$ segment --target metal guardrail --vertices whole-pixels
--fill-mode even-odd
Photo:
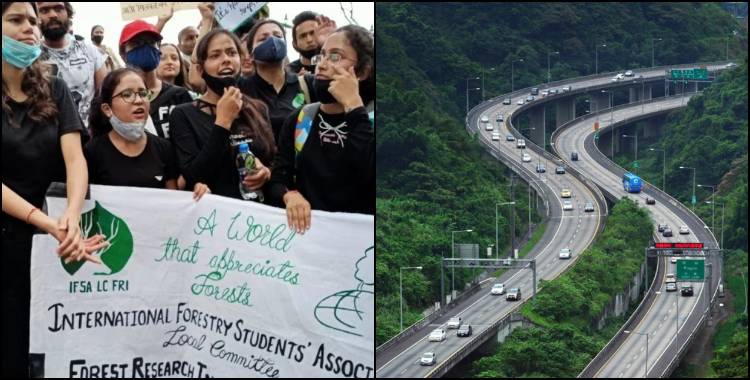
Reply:
[[[458,362],[470,353],[490,339],[496,334],[498,328],[506,326],[513,322],[522,322],[526,320],[516,312],[520,308],[523,303],[521,303],[502,318],[495,322],[483,331],[453,354],[449,358],[442,362],[429,372],[426,377],[441,377],[451,369]],[[527,299],[524,303],[529,301]]]
[[[584,369],[578,377],[591,377],[597,373],[612,353],[616,352],[625,339],[623,332],[638,322],[644,317],[647,308],[653,301],[656,295],[654,289],[659,284],[655,282],[657,275],[654,280],[645,297],[628,320],[605,346]],[[692,224],[705,225],[699,217],[677,200],[667,193],[665,193],[647,181],[642,181],[647,184],[647,188],[651,191],[653,195],[678,215],[682,213],[681,219],[686,221],[692,219]],[[690,342],[694,341],[696,332],[706,323],[704,314],[691,332],[669,364],[662,373],[661,377],[672,371],[679,363],[679,359],[684,355]],[[614,173],[620,175],[627,170],[617,165],[602,153],[595,144],[592,144],[594,148],[590,153],[600,164]],[[597,114],[634,106],[642,102],[635,102],[618,106],[613,109],[600,109],[596,113],[584,116],[588,118]],[[600,129],[605,130],[632,122],[631,119],[609,125]],[[680,98],[684,95],[679,95],[666,98],[654,98],[644,102],[647,104],[671,98]],[[717,247],[716,240],[712,232],[708,231],[710,242]],[[711,299],[711,304],[715,303],[718,290],[717,286]],[[553,133],[551,140],[554,140],[559,129]],[[652,371],[656,364],[651,365]],[[721,272],[717,278],[721,278]],[[704,233],[706,231],[698,230]]]
[[[463,292],[449,303],[442,307],[434,311],[405,329],[401,332],[382,344],[376,348],[376,359],[378,354],[382,354],[386,350],[414,334],[437,319],[445,315],[449,311],[455,308],[456,306],[461,300],[474,294],[480,290],[481,284],[477,283],[470,286],[467,290]]]

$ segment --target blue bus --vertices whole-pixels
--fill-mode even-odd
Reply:
[[[639,193],[641,190],[641,179],[637,176],[627,171],[623,176],[622,180],[624,191],[631,193]]]

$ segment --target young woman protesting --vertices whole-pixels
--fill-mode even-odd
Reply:
[[[195,50],[197,61],[195,68],[206,82],[207,90],[197,101],[178,106],[171,112],[170,125],[178,159],[178,166],[188,185],[198,182],[206,183],[212,190],[214,194],[241,199],[238,170],[235,161],[239,143],[248,141],[250,150],[256,157],[256,173],[244,177],[244,185],[253,190],[262,189],[272,174],[268,166],[273,160],[276,150],[267,110],[263,103],[243,95],[236,86],[241,72],[241,51],[239,39],[229,31],[222,29],[215,29],[202,37]]]
[[[107,76],[103,82],[100,96],[95,99],[91,110],[89,124],[94,134],[94,139],[85,147],[85,154],[89,165],[90,183],[109,185],[176,189],[178,175],[174,152],[171,144],[168,140],[146,132],[144,128],[149,114],[149,91],[146,87],[142,72],[131,68],[122,68],[114,71]],[[198,199],[209,190],[204,184],[196,184],[194,197]]]

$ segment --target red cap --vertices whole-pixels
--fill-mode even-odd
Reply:
[[[148,33],[153,34],[159,42],[162,38],[162,37],[158,30],[154,26],[147,22],[142,20],[136,20],[126,25],[122,30],[119,42],[119,46],[122,47],[123,46],[134,37],[142,33]]]

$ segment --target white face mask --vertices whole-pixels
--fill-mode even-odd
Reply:
[[[144,133],[144,128],[147,120],[130,122],[123,122],[113,114],[109,120],[114,130],[121,136],[127,140],[133,142],[137,141],[143,137]]]

